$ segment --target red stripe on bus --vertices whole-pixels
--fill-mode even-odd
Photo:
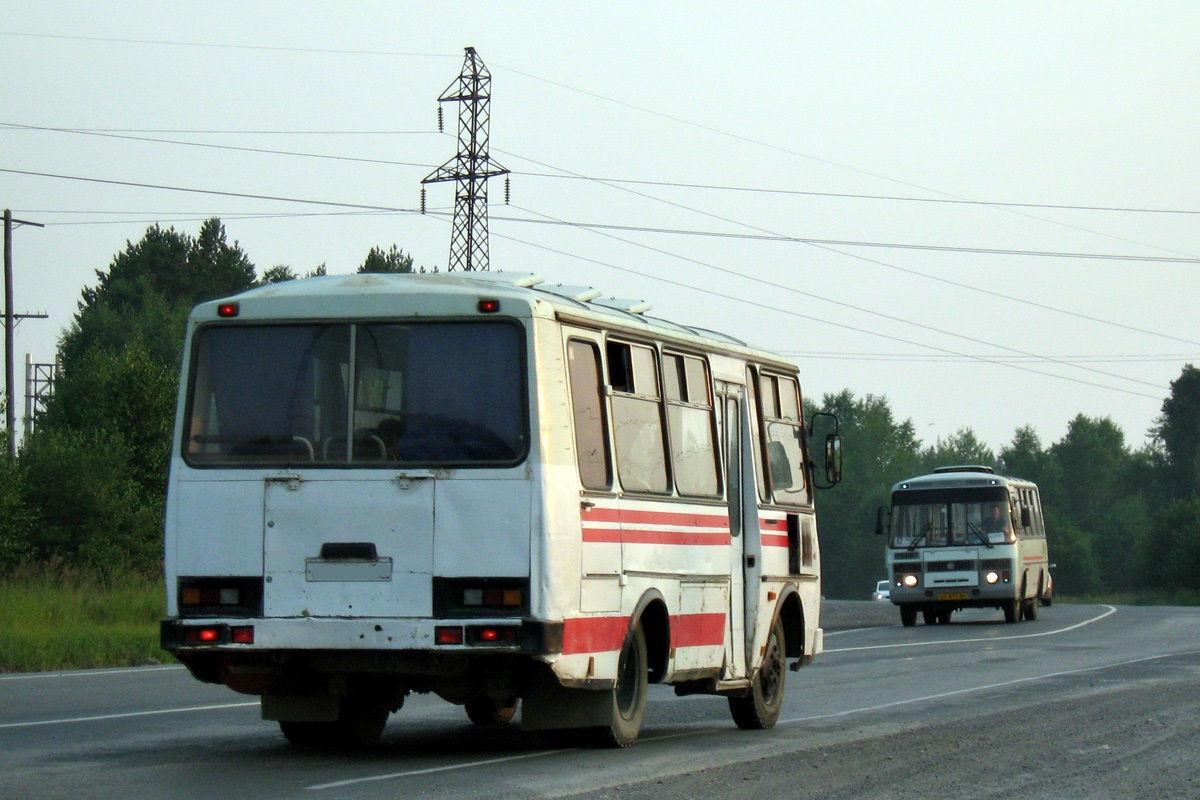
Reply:
[[[590,617],[586,618],[569,618],[564,621],[562,654],[567,655],[620,651],[630,622],[628,617]],[[725,613],[703,613],[671,616],[671,647],[722,646],[725,640],[726,617]]]
[[[760,519],[760,529],[764,530],[769,528],[772,529],[780,527],[786,527],[786,520],[782,519]]]
[[[671,647],[722,646],[725,640],[726,618],[725,613],[700,613],[702,614],[682,615],[671,618]]]
[[[767,534],[763,532],[760,536],[762,546],[787,548],[789,545],[788,535]]]
[[[666,545],[727,546],[730,542],[730,535],[727,531],[717,532],[702,532],[601,528],[584,527],[582,533],[583,542],[594,543],[657,544]]]
[[[567,655],[601,652],[620,650],[630,621],[627,617],[593,617],[591,618],[569,618],[564,620],[562,654]]]
[[[666,512],[596,507],[582,509],[582,517],[585,522],[606,522],[632,524],[651,524],[696,527],[718,527],[729,528],[729,519],[727,515],[719,515],[679,512]]]

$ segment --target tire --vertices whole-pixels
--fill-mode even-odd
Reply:
[[[492,698],[484,696],[467,702],[465,708],[468,717],[473,724],[484,726],[492,726],[509,724],[514,716],[517,709],[518,701],[513,697],[511,704],[500,708]]]
[[[1013,624],[1019,621],[1021,616],[1021,601],[1016,599],[1005,601],[1002,607],[1004,612],[1005,622],[1009,624]]]
[[[916,625],[917,610],[914,606],[907,604],[900,606],[901,622],[904,627],[912,627]]]
[[[952,610],[946,609],[938,612],[937,619],[938,623],[944,625],[949,625],[951,618]]]
[[[922,611],[923,621],[925,625],[933,625],[939,622],[939,616],[937,611],[930,609]]]
[[[776,618],[768,635],[763,662],[754,677],[750,691],[745,696],[728,698],[730,712],[737,726],[742,729],[768,729],[775,725],[779,717],[785,693],[786,675],[786,648],[782,621]]]
[[[639,621],[634,625],[627,636],[619,657],[617,681],[611,693],[611,720],[608,726],[592,729],[592,740],[597,747],[620,748],[629,746],[637,740],[644,720],[648,693],[648,649],[644,632]]]
[[[385,706],[365,700],[353,699],[345,699],[342,704],[338,720],[335,724],[339,741],[350,746],[364,746],[372,744],[381,737],[391,711]]]

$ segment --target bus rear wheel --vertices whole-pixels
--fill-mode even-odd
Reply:
[[[740,729],[766,729],[775,725],[780,713],[784,697],[786,678],[786,650],[782,620],[776,619],[768,635],[763,662],[753,679],[750,691],[745,696],[729,696],[728,702],[732,717]]]
[[[609,726],[592,729],[593,744],[602,747],[617,748],[626,747],[634,743],[638,737],[643,723],[648,693],[648,648],[644,632],[639,621],[629,633],[620,653],[616,685],[612,691],[611,720]]]
[[[514,697],[509,705],[501,706],[490,697],[484,696],[467,702],[464,707],[468,717],[473,724],[485,726],[503,725],[509,723],[514,716],[517,709],[518,700]]]

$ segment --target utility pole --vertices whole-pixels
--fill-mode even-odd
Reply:
[[[7,454],[10,461],[16,458],[16,441],[14,395],[14,330],[17,319],[28,315],[16,315],[13,310],[14,295],[12,257],[12,230],[14,225],[31,225],[44,228],[43,224],[14,219],[10,209],[4,209],[4,283],[5,303],[4,318],[5,340],[5,370]]]
[[[457,185],[448,271],[461,267],[463,271],[488,270],[488,219],[486,182],[489,177],[509,174],[508,170],[492,160],[488,152],[488,133],[491,75],[472,47],[467,47],[464,65],[459,78],[447,88],[439,98],[439,102],[459,102],[458,154],[422,180],[422,184],[455,180]],[[439,105],[439,131],[443,114]],[[422,212],[424,212],[424,188],[422,188]]]

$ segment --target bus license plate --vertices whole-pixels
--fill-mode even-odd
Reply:
[[[967,593],[941,593],[937,596],[939,600],[947,601],[958,600],[966,600],[968,596]]]

